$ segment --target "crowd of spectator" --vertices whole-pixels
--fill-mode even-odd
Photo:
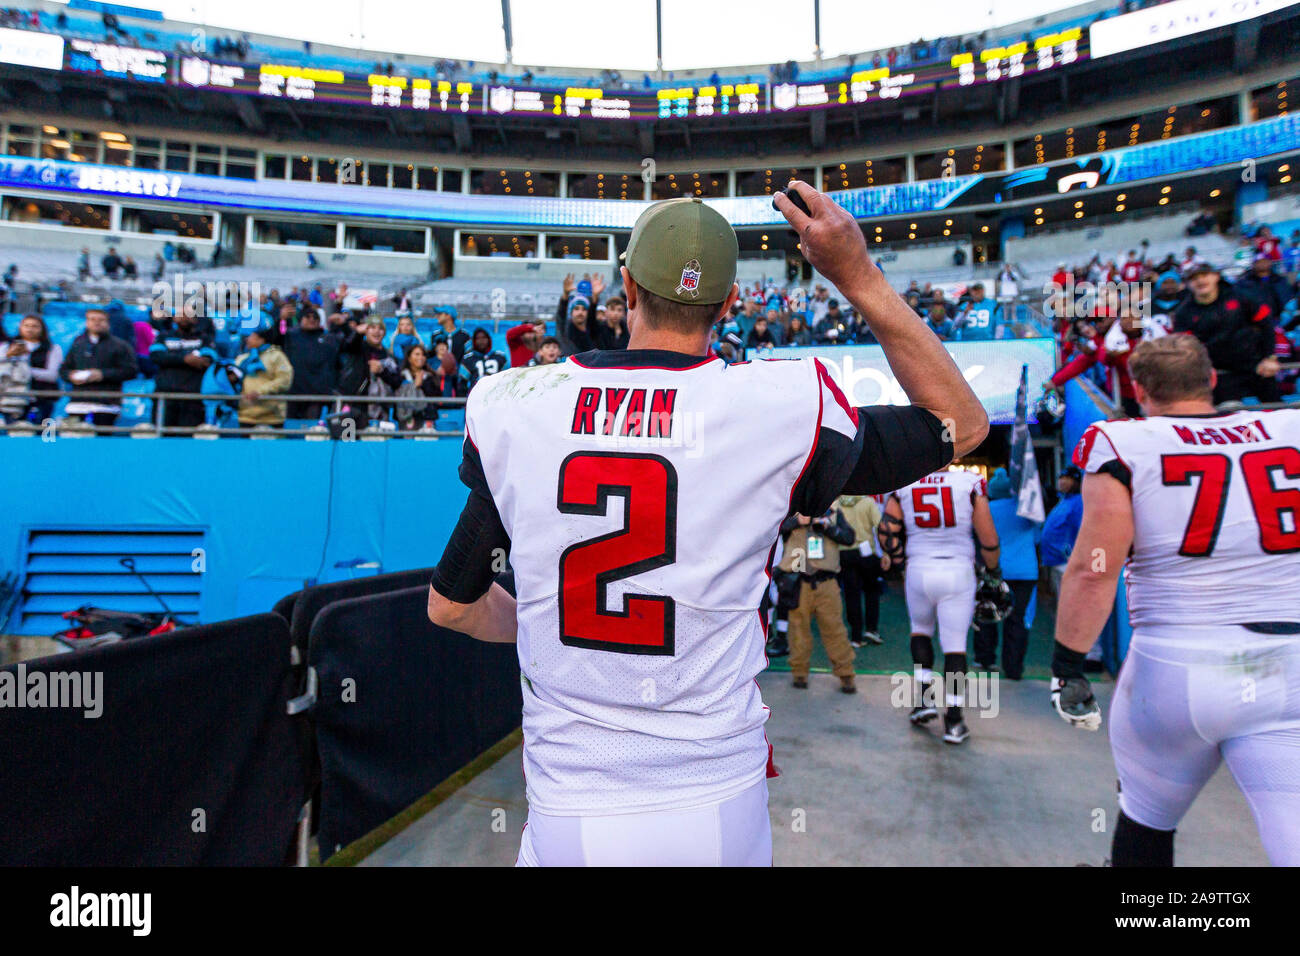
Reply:
[[[1240,238],[1231,268],[1208,262],[1189,244],[1180,258],[1171,253],[1156,260],[1145,243],[1116,260],[1104,261],[1095,251],[1087,262],[1073,267],[1061,262],[1048,285],[1046,308],[1059,338],[1063,364],[1044,388],[1059,389],[1070,379],[1084,374],[1110,394],[1117,395],[1126,414],[1139,413],[1127,367],[1128,354],[1138,341],[1174,333],[1192,333],[1206,345],[1217,372],[1215,402],[1277,402],[1296,391],[1295,369],[1286,367],[1300,358],[1300,229],[1283,242],[1267,226],[1247,227]]]
[[[318,422],[344,408],[362,424],[402,430],[436,429],[443,398],[464,398],[480,379],[511,367],[551,364],[587,350],[628,347],[627,302],[598,274],[568,275],[561,284],[552,323],[534,317],[507,329],[499,350],[489,326],[463,323],[454,307],[435,308],[432,323],[416,321],[411,296],[404,288],[390,298],[397,325],[391,334],[383,319],[371,313],[374,296],[361,300],[343,283],[327,289],[322,282],[267,293],[239,320],[238,339],[220,338],[211,317],[156,305],[147,321],[132,322],[120,302],[88,311],[85,330],[64,351],[52,341],[39,314],[22,319],[12,340],[0,339],[0,414],[7,420],[44,421],[50,414],[60,384],[74,394],[65,414],[110,426],[121,412],[117,402],[99,398],[77,399],[75,393],[113,391],[143,376],[157,393],[195,395],[193,400],[163,399],[162,424],[171,428],[214,424],[229,427],[283,426],[287,420]],[[1184,331],[1204,341],[1219,373],[1215,401],[1279,401],[1297,389],[1292,361],[1300,357],[1300,230],[1283,240],[1261,225],[1246,229],[1240,248],[1249,250],[1250,266],[1239,273],[1205,261],[1190,244],[1181,255],[1153,256],[1146,242],[1112,260],[1095,253],[1074,267],[1062,262],[1047,284],[1044,310],[1060,343],[1061,367],[1043,387],[1057,390],[1075,376],[1085,376],[1119,399],[1127,414],[1138,414],[1127,368],[1127,353],[1140,339]],[[820,283],[810,292],[763,281],[748,285],[713,333],[712,350],[728,363],[784,346],[864,345],[876,343],[867,321]],[[1015,318],[1015,302],[1025,278],[1008,265],[988,290],[981,281],[946,287],[913,281],[899,291],[941,340],[990,341],[1038,331]],[[139,268],[110,248],[99,263],[106,275],[129,275]],[[0,283],[0,296],[12,296],[18,270],[11,265]]]

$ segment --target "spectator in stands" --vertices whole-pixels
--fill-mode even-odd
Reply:
[[[846,341],[855,344],[879,344],[865,317],[852,309],[848,314],[848,329],[846,335]]]
[[[316,281],[307,295],[307,299],[310,304],[317,308],[324,308],[325,304],[324,296],[321,283]]]
[[[1179,263],[1179,271],[1185,276],[1190,272],[1193,267],[1205,261],[1198,253],[1194,246],[1188,246],[1184,251],[1183,257]]]
[[[483,377],[497,373],[507,367],[507,360],[505,354],[492,349],[492,337],[486,328],[480,327],[473,332],[470,350],[461,362],[461,366],[469,390]]]
[[[1145,305],[1136,300],[1126,299],[1121,303],[1119,320],[1104,323],[1099,326],[1085,325],[1092,337],[1088,347],[1080,349],[1075,357],[1052,376],[1043,388],[1062,387],[1066,381],[1096,365],[1109,370],[1113,376],[1111,388],[1118,387],[1121,406],[1125,415],[1136,417],[1141,414],[1127,366],[1128,357],[1132,349],[1144,338],[1161,337],[1167,333],[1163,325],[1143,320]]]
[[[1000,543],[1000,565],[1003,577],[1012,590],[1014,601],[1012,610],[1002,623],[1002,673],[1010,680],[1021,680],[1028,641],[1028,629],[1024,618],[1039,578],[1039,566],[1035,545],[1041,533],[1040,524],[1017,515],[1017,501],[1013,498],[1009,476],[1004,468],[998,468],[988,482],[989,505]],[[996,624],[977,624],[974,642],[974,657],[977,667],[984,670],[996,669],[998,633]]]
[[[404,356],[401,372],[402,382],[397,389],[396,396],[406,398],[436,398],[439,394],[439,383],[433,371],[429,368],[427,352],[422,344],[416,343],[411,346]],[[395,407],[395,415],[400,427],[406,430],[416,430],[431,426],[437,417],[437,407],[431,403],[419,402],[398,403]]]
[[[1294,230],[1289,242],[1281,251],[1283,273],[1294,283],[1300,281],[1300,230]]]
[[[1070,286],[1073,278],[1072,273],[1068,271],[1066,262],[1059,262],[1052,278],[1052,282],[1056,290],[1064,290]]]
[[[960,244],[955,247],[952,257],[953,266],[958,268],[963,267],[966,263],[967,255],[963,247]]]
[[[200,394],[205,371],[216,361],[215,338],[210,321],[201,328],[192,308],[186,305],[159,330],[148,352],[156,369],[155,392]],[[205,409],[201,401],[163,400],[163,426],[193,428],[205,422]]]
[[[564,328],[564,336],[569,344],[570,354],[578,354],[595,349],[595,341],[588,323],[589,305],[588,300],[583,296],[574,293],[568,300],[566,318],[562,318],[558,323]]]
[[[30,391],[51,393],[57,391],[60,366],[63,360],[63,349],[51,341],[46,324],[39,315],[27,315],[20,322],[17,337],[10,341],[0,340],[0,354],[12,360],[25,362],[30,370],[27,387]],[[52,416],[55,397],[39,398],[31,402],[25,402],[24,415],[34,408],[37,421],[44,421]]]
[[[122,260],[123,279],[131,280],[138,279],[138,267],[133,257],[129,255]]]
[[[336,394],[338,389],[340,336],[324,330],[318,312],[311,310],[304,314],[299,324],[286,335],[283,348],[295,374],[288,394],[307,395],[323,395]],[[291,402],[288,411],[289,418],[318,419],[326,412],[327,406],[320,402]]]
[[[395,315],[399,317],[412,315],[412,302],[407,289],[403,287],[398,293],[391,297],[395,311]],[[315,292],[319,298],[319,282],[315,287]],[[315,304],[321,305],[324,303],[316,301]]]
[[[626,349],[630,336],[626,321],[626,302],[621,296],[613,296],[606,301],[603,319],[595,326],[594,335],[597,348],[607,350]]]
[[[819,323],[826,315],[829,309],[829,293],[827,287],[821,283],[814,287],[814,293],[810,301],[811,320],[815,323]]]
[[[848,327],[845,316],[840,310],[838,300],[830,298],[825,316],[814,328],[814,336],[819,344],[841,344],[847,342]]]
[[[108,251],[101,259],[101,267],[105,277],[112,279],[117,279],[123,264],[117,253],[116,248],[110,247]]]
[[[1206,346],[1217,373],[1214,402],[1238,401],[1251,396],[1270,401],[1276,392],[1275,378],[1280,368],[1275,354],[1274,318],[1266,305],[1262,305],[1223,282],[1217,269],[1203,262],[1193,267],[1185,278],[1191,294],[1172,314],[1174,332],[1192,333]]]
[[[985,291],[982,283],[976,282],[969,288],[969,298],[959,311],[953,323],[953,328],[956,338],[960,340],[988,340],[994,338],[999,322],[1001,311],[1000,305],[985,298]]]
[[[783,347],[786,343],[788,316],[777,310],[769,310],[764,314],[767,321],[767,328],[773,337],[774,344],[778,347]]]
[[[524,367],[530,364],[545,336],[546,323],[538,318],[530,322],[525,322],[506,331],[506,339],[510,360],[511,368]]]
[[[785,338],[786,346],[809,346],[812,341],[812,336],[802,315],[792,315]]]
[[[416,331],[413,319],[409,316],[405,316],[398,319],[396,329],[389,346],[396,361],[400,364],[404,363],[407,349],[415,345],[424,345]]]
[[[1257,252],[1262,254],[1272,261],[1277,261],[1281,259],[1281,242],[1273,233],[1270,227],[1262,224],[1256,232],[1254,238],[1254,245]]]
[[[330,308],[335,311],[345,311],[346,307],[345,303],[349,293],[347,282],[340,282],[336,289],[329,293],[327,298],[330,304]]]
[[[1281,275],[1277,274],[1274,267],[1277,260],[1262,250],[1255,253],[1252,268],[1237,279],[1234,288],[1243,293],[1260,304],[1268,307],[1273,318],[1280,317],[1287,302],[1292,296],[1290,283]]]
[[[85,281],[91,277],[90,252],[89,247],[83,247],[79,254],[77,262],[77,275],[78,281]]]
[[[377,316],[370,316],[360,331],[353,327],[352,333],[341,347],[340,351],[357,356],[358,360],[352,369],[350,381],[339,383],[342,394],[387,397],[393,395],[402,382],[400,366],[383,344],[386,331],[383,321]],[[382,420],[387,418],[388,406],[376,403],[367,407],[367,417],[372,420]]]
[[[562,357],[562,345],[556,337],[547,336],[541,340],[537,352],[528,362],[528,366],[546,365],[558,363]]]
[[[1233,275],[1243,274],[1251,269],[1256,253],[1256,248],[1252,239],[1246,236],[1241,236],[1237,241],[1237,245],[1233,253],[1232,263]]]
[[[943,341],[950,340],[954,334],[954,325],[953,320],[948,318],[943,302],[931,302],[927,310],[926,321],[931,330]]]
[[[438,394],[445,398],[466,397],[468,393],[466,383],[460,372],[460,367],[445,342],[435,344],[432,363],[436,380]]]
[[[0,421],[7,424],[25,419],[30,403],[29,398],[23,394],[31,389],[31,368],[26,351],[16,339],[7,349],[0,344]]]
[[[1005,263],[1002,270],[997,279],[997,299],[1009,309],[1009,303],[1013,303],[1019,292],[1019,284],[1020,280],[1018,275],[1010,263]]]
[[[1059,597],[1062,574],[1071,554],[1080,529],[1083,510],[1083,503],[1081,495],[1082,470],[1077,466],[1071,465],[1062,470],[1056,485],[1060,496],[1057,503],[1047,515],[1041,533],[1042,563],[1049,568],[1054,592]]]
[[[166,264],[161,252],[156,252],[153,261],[153,266],[152,279],[155,283],[160,281],[165,277]]]
[[[1151,300],[1154,319],[1171,328],[1173,321],[1169,318],[1186,296],[1186,292],[1183,288],[1178,273],[1171,270],[1160,274],[1154,294]]]
[[[1185,229],[1185,236],[1192,237],[1206,235],[1214,230],[1216,224],[1213,215],[1207,211],[1201,211]]]
[[[318,269],[319,263],[313,252],[309,251],[307,253],[307,268],[311,270]]]
[[[120,403],[115,399],[77,399],[77,393],[91,391],[120,391],[125,381],[136,377],[138,366],[132,345],[110,332],[109,314],[103,308],[87,309],[85,331],[76,337],[59,367],[59,377],[70,383],[73,396],[67,408],[68,417],[81,417],[93,425],[112,426],[120,413]]]
[[[458,365],[462,361],[469,343],[469,333],[457,327],[458,316],[454,307],[440,307],[435,312],[435,319],[439,324],[441,330],[433,334],[433,341],[435,345],[441,341],[447,342],[449,348]]]
[[[756,321],[746,337],[745,343],[746,349],[771,349],[777,345],[766,316],[760,316]]]
[[[922,299],[923,303],[928,298],[930,303],[939,305],[943,308],[945,316],[949,318],[953,318],[955,314],[955,308],[952,302],[947,300],[945,292],[942,287],[931,287],[927,283],[927,291],[923,292]]]
[[[240,428],[251,428],[259,426],[283,427],[286,416],[285,402],[266,397],[288,393],[292,385],[293,368],[281,348],[271,341],[277,330],[265,325],[249,333],[245,341],[245,351],[236,358],[235,363],[242,383],[238,419]]]
[[[1120,278],[1127,283],[1141,282],[1146,264],[1136,250],[1129,250],[1124,262],[1120,268]]]
[[[872,496],[841,496],[838,500],[839,508],[854,531],[854,542],[840,550],[840,578],[849,626],[849,642],[854,647],[860,647],[867,643],[878,645],[883,643],[879,633],[879,609],[881,567],[877,531],[881,518],[880,507]]]

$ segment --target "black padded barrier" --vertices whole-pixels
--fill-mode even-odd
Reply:
[[[285,707],[294,690],[288,624],[277,614],[264,614],[8,665],[0,670],[0,694],[23,683],[28,705],[36,701],[35,686],[46,685],[46,706],[0,706],[0,865],[92,866],[205,865],[281,865],[289,859],[297,820],[306,796],[300,717],[289,717]],[[63,702],[70,698],[71,678],[83,680],[82,707],[52,706],[51,687],[61,685]],[[98,696],[99,716],[86,717],[91,696]]]
[[[520,725],[522,702],[516,647],[512,644],[489,644],[435,626],[427,619],[427,585],[401,591],[339,601],[320,610],[311,626],[309,664],[317,670],[319,684],[314,716],[322,772],[319,841],[322,860],[396,815]]]

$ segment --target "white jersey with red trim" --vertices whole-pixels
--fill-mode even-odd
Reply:
[[[972,521],[976,497],[987,496],[985,480],[978,474],[963,470],[945,470],[933,473],[894,493],[902,508],[905,533],[905,551],[908,564],[945,559],[957,558],[973,566],[976,561]]]
[[[723,800],[763,780],[769,763],[765,709],[755,677],[766,667],[764,624],[757,613],[780,524],[795,506],[826,509],[840,491],[858,431],[858,414],[815,359],[736,363],[642,350],[583,354],[560,364],[507,370],[481,380],[468,399],[465,428],[481,459],[484,478],[510,540],[517,592],[518,652],[523,681],[524,762],[530,807],[554,815],[594,815],[691,807]]]
[[[1134,539],[1127,567],[1127,590],[1132,626],[1179,624],[1246,624],[1262,622],[1300,622],[1300,409],[1197,416],[1167,416],[1095,423],[1085,431],[1074,452],[1074,462],[1087,473],[1107,472],[1128,483],[1132,494]]]

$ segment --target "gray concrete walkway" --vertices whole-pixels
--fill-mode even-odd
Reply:
[[[842,695],[833,677],[814,674],[808,691],[793,690],[786,674],[766,673],[759,680],[772,713],[767,729],[782,776],[768,782],[776,865],[967,866],[1101,864],[1108,854],[1116,807],[1114,772],[1106,733],[1090,734],[1069,728],[1050,711],[1044,681],[1000,682],[997,717],[967,716],[973,737],[962,747],[943,744],[937,721],[924,730],[910,726],[905,711],[892,706],[889,677],[859,677],[859,694]],[[516,750],[370,856],[362,865],[513,865],[527,811],[520,759]],[[1225,767],[1220,769],[1182,824],[1177,841],[1177,863],[1186,866],[1267,865],[1250,813]],[[1112,684],[1096,684],[1106,712]]]

